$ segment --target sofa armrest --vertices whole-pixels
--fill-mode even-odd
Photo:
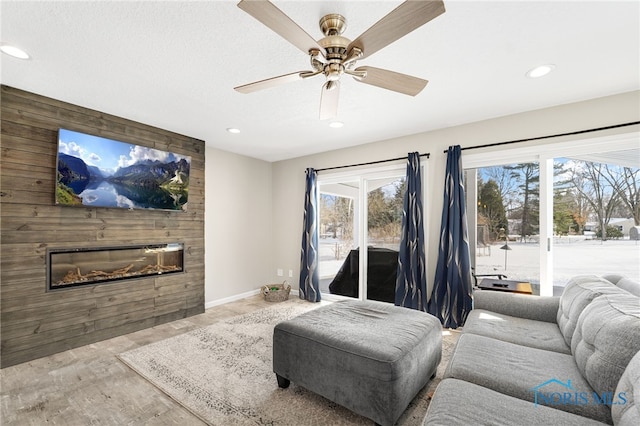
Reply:
[[[556,323],[556,321],[559,305],[559,297],[546,297],[509,293],[504,293],[492,291],[480,290],[474,292],[474,309],[481,309],[506,315],[540,321]]]

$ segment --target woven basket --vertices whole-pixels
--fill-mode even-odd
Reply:
[[[266,301],[273,302],[280,302],[288,299],[291,290],[291,286],[285,281],[281,284],[276,284],[264,285],[261,289],[262,294],[263,294]]]

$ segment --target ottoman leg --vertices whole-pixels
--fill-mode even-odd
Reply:
[[[278,385],[281,388],[288,388],[290,384],[290,380],[283,377],[278,374],[276,374]]]

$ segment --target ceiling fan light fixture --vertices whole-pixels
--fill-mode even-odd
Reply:
[[[30,57],[28,53],[27,53],[23,50],[15,46],[8,44],[4,43],[0,43],[0,51],[1,51],[6,54],[15,58],[22,59],[29,59]]]
[[[329,91],[330,91],[336,88],[337,86],[337,81],[339,80],[334,80],[328,79],[328,81],[326,83],[326,90]]]
[[[537,78],[542,77],[548,74],[555,69],[555,65],[553,64],[544,64],[536,67],[530,70],[525,74],[529,78]]]

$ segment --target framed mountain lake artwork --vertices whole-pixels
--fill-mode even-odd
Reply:
[[[56,205],[137,209],[149,209],[185,211],[187,207],[191,157],[174,153],[113,140],[60,128],[58,135],[57,173],[55,199]]]

